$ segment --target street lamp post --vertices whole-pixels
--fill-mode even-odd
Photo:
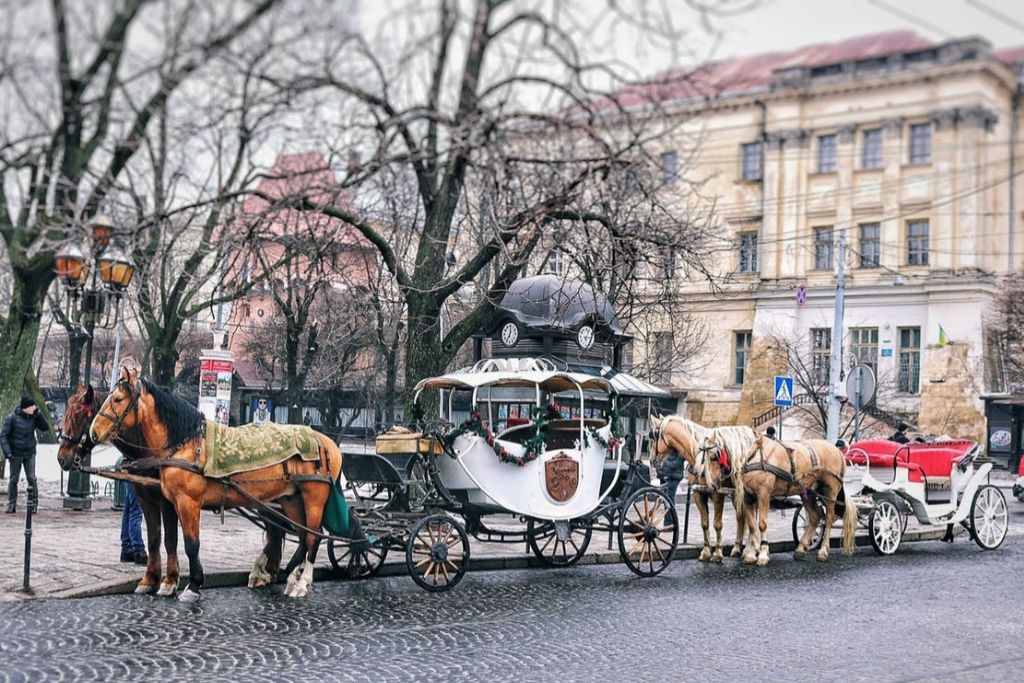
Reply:
[[[62,302],[65,315],[74,328],[73,334],[82,335],[85,341],[85,355],[82,383],[88,386],[91,381],[94,333],[97,327],[108,329],[115,327],[119,321],[123,293],[131,282],[135,268],[131,260],[114,241],[114,225],[107,216],[98,215],[89,224],[89,244],[87,252],[75,242],[68,242],[55,256],[55,268],[66,294]],[[89,475],[77,470],[70,472],[64,509],[86,510],[91,508]],[[72,368],[72,391],[77,387],[78,368]],[[90,465],[88,457],[83,465]]]

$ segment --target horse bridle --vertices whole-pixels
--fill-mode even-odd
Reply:
[[[116,386],[121,387],[125,387],[129,394],[130,398],[129,405],[120,415],[107,413],[101,409],[97,412],[96,417],[103,417],[114,423],[107,438],[120,436],[124,426],[124,422],[130,414],[137,411],[142,389],[140,384],[137,388],[133,388],[131,384],[128,380],[120,379]],[[91,433],[91,427],[87,431]]]

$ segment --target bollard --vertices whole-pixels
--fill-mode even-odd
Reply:
[[[29,484],[27,492],[28,496],[26,508],[24,563],[23,586],[24,592],[30,592],[30,572],[31,550],[32,522],[32,514],[33,487]]]
[[[690,483],[687,484],[686,506],[684,514],[683,545],[684,544],[688,543],[688,532],[690,512],[691,492]]]

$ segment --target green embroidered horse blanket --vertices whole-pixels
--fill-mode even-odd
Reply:
[[[207,477],[225,477],[232,474],[254,470],[278,464],[298,454],[305,461],[315,461],[320,459],[319,446],[313,430],[306,426],[269,423],[260,425],[252,424],[239,427],[227,427],[207,419],[206,436],[206,461],[204,473]]]

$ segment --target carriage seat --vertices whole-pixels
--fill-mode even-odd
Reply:
[[[912,444],[908,450],[900,455],[900,465],[908,468],[908,479],[912,482],[925,482],[929,488],[948,488],[950,484],[950,476],[953,466],[960,461],[973,446],[972,442],[944,442],[933,444]]]

